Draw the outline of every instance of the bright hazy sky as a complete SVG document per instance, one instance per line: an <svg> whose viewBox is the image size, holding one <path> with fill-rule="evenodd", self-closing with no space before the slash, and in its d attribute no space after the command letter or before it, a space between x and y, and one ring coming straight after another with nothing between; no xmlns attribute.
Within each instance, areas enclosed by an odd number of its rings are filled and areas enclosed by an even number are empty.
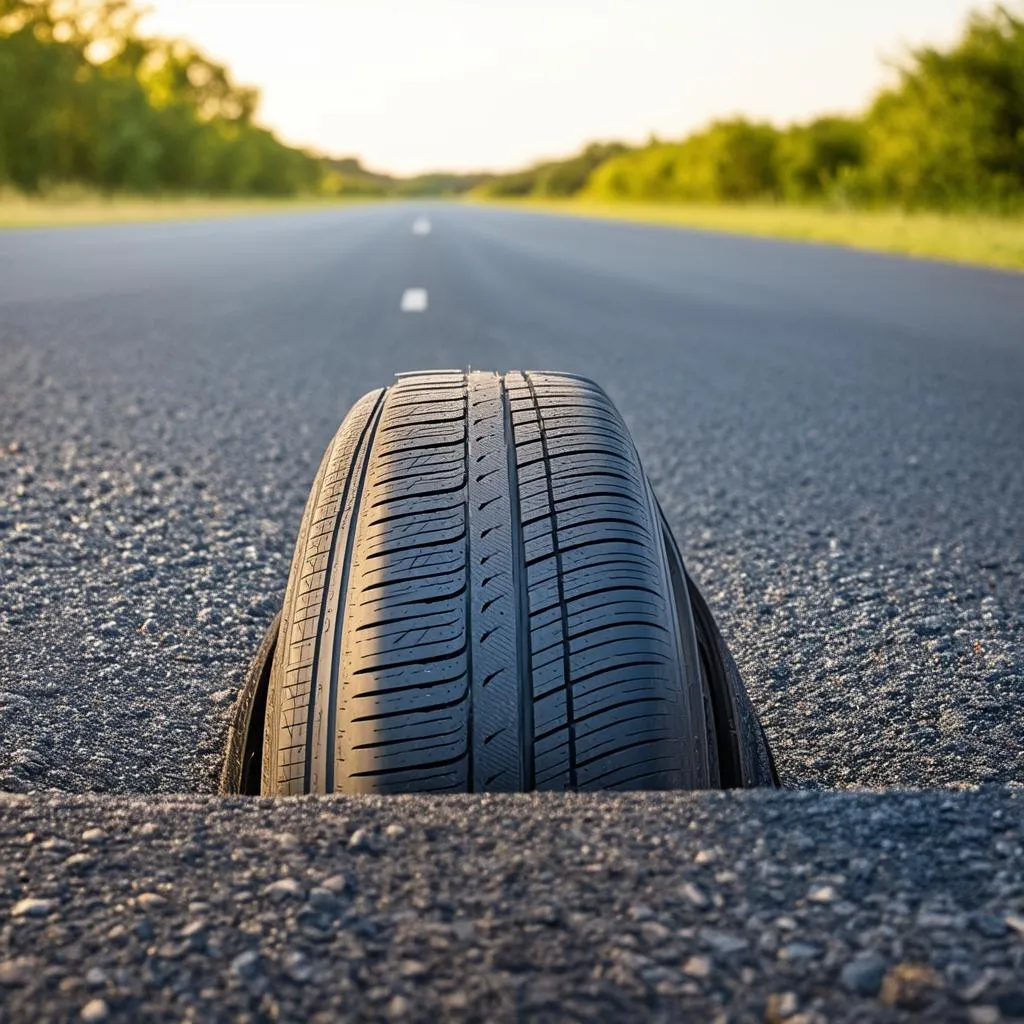
<svg viewBox="0 0 1024 1024"><path fill-rule="evenodd" d="M357 155L371 168L403 173L439 168L462 170L512 168L540 157L564 155L595 139L645 140L652 132L667 138L679 136L714 117L738 113L783 122L826 111L859 109L888 77L882 59L898 56L904 44L951 42L973 4L962 0L436 0L149 0L154 13L143 24L154 33L186 36L233 70L238 80L262 89L260 119L287 140L339 156Z"/></svg>

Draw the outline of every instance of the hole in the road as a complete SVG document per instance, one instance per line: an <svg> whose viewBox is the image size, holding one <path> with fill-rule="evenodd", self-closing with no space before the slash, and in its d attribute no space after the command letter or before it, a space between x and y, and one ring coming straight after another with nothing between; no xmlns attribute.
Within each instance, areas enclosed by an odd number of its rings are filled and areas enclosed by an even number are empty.
<svg viewBox="0 0 1024 1024"><path fill-rule="evenodd" d="M234 706L227 740L224 765L222 772L220 789L223 794L259 795L261 788L264 724L271 669L279 632L281 616L279 611L269 627L251 664L244 683Z"/></svg>

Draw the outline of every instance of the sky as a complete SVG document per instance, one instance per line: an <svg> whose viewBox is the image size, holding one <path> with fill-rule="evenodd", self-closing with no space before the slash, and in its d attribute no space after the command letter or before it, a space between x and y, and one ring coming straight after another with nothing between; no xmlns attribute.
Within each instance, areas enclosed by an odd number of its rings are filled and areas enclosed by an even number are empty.
<svg viewBox="0 0 1024 1024"><path fill-rule="evenodd" d="M432 169L511 169L540 158L567 155L591 140L677 138L716 117L738 114L785 123L824 112L856 112L891 78L884 61L899 57L907 46L953 42L972 3L954 0L561 0L149 0L148 32L187 37L231 69L239 82L261 88L260 120L287 142L338 156L357 156L371 169L407 174Z"/></svg>

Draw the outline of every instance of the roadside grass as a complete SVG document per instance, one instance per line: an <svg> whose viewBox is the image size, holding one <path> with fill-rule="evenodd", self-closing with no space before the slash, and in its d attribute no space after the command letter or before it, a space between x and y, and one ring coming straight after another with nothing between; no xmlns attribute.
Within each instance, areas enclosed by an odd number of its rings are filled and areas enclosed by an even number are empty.
<svg viewBox="0 0 1024 1024"><path fill-rule="evenodd" d="M258 214L321 209L352 205L367 201L359 198L319 198L315 197L273 198L232 197L216 198L194 196L155 198L128 196L105 197L85 191L67 190L40 197L28 196L8 191L0 191L0 228L28 228L218 218Z"/></svg>
<svg viewBox="0 0 1024 1024"><path fill-rule="evenodd" d="M1024 271L1024 216L1002 217L960 214L908 213L892 210L850 210L766 204L723 205L611 202L588 200L485 200L472 197L469 201L540 212L612 219L809 242L830 243L861 249ZM0 190L0 229L218 218L333 208L376 201L360 197L330 198L167 197L105 196L69 188L40 198Z"/></svg>
<svg viewBox="0 0 1024 1024"><path fill-rule="evenodd" d="M908 213L892 210L850 210L766 204L708 205L592 201L587 199L571 200L477 200L471 201L548 213L603 218L809 242L830 243L861 249L1024 271L1024 216L1004 217L960 214Z"/></svg>

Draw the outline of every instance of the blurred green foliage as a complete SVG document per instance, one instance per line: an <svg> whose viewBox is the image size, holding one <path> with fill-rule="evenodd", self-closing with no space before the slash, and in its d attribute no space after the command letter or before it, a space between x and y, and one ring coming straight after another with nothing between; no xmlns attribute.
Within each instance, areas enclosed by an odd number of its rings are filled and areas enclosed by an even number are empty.
<svg viewBox="0 0 1024 1024"><path fill-rule="evenodd" d="M138 31L139 10L126 0L92 3L69 0L0 0L0 181L30 194L72 182L106 191L236 193L280 195L344 188L345 182L314 155L282 144L270 131L253 123L258 94L233 82L228 70L183 41L142 37Z"/></svg>
<svg viewBox="0 0 1024 1024"><path fill-rule="evenodd" d="M45 193L71 183L106 192L207 194L383 196L400 192L423 195L461 192L484 181L484 176L432 175L402 181L365 170L356 159L330 159L286 145L254 121L258 92L234 82L227 68L211 60L186 41L147 37L138 30L141 11L132 0L0 0L0 187L9 186L27 194Z"/></svg>
<svg viewBox="0 0 1024 1024"><path fill-rule="evenodd" d="M140 10L132 0L0 0L0 185L35 194L71 183L107 192L367 196L457 195L471 189L482 196L709 202L778 201L825 202L840 206L900 205L904 208L1014 210L1024 208L1024 15L1001 5L972 15L954 47L913 49L898 68L896 84L881 93L860 118L826 117L784 129L739 118L716 122L677 143L657 140L633 149L617 143L593 143L568 160L546 162L506 175L431 174L403 180L365 170L356 159L331 159L286 145L253 120L259 94L234 82L228 70L184 41L147 37L139 31Z"/></svg>
<svg viewBox="0 0 1024 1024"><path fill-rule="evenodd" d="M510 174L496 176L481 183L475 190L477 194L495 198L511 198L529 196L553 198L575 195L583 189L592 173L605 162L628 151L627 147L618 143L591 143L579 154L567 160L540 163L524 170Z"/></svg>
<svg viewBox="0 0 1024 1024"><path fill-rule="evenodd" d="M653 141L644 147L593 146L564 163L548 163L494 179L475 190L486 197L546 197L570 194L601 201L770 202L824 202L842 207L896 205L909 209L1016 211L1024 207L1024 16L1002 5L970 15L959 42L945 51L927 47L911 51L897 70L897 83L882 92L860 118L826 117L784 129L739 118L716 122L678 142ZM568 191L552 191L551 181L569 183Z"/></svg>

